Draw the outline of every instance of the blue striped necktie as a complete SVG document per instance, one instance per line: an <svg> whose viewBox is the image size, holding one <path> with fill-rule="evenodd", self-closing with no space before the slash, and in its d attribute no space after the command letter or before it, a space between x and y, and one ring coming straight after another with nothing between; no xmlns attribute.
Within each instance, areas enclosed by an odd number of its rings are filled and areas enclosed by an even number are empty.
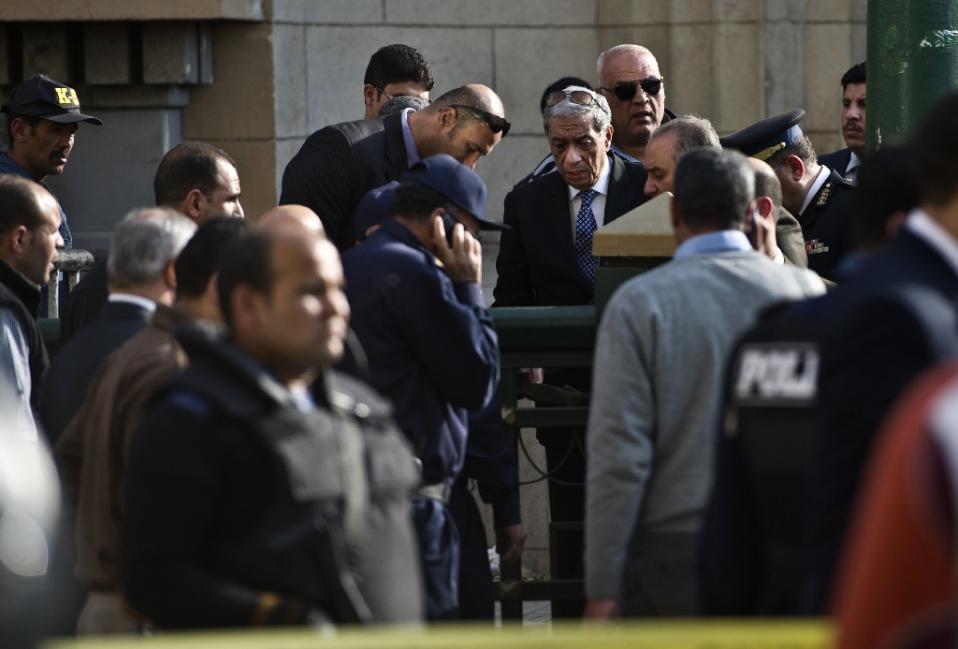
<svg viewBox="0 0 958 649"><path fill-rule="evenodd" d="M597 194L596 190L591 189L580 191L581 204L576 217L575 228L575 247L576 259L582 275L590 287L594 287L597 264L597 259L592 254L592 238L597 226L596 220L591 205Z"/></svg>

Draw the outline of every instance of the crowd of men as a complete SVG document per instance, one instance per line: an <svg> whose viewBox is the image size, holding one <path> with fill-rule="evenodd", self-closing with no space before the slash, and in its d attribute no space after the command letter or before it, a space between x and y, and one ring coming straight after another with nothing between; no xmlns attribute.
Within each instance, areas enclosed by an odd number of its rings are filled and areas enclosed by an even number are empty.
<svg viewBox="0 0 958 649"><path fill-rule="evenodd" d="M878 616L885 633L942 633L936 613L955 599L951 551L935 555L948 573L890 567L953 539L955 370L938 374L889 421L886 416L914 379L958 350L958 94L942 98L908 147L865 152L865 63L842 76L844 150L819 157L801 127L804 110L774 116L720 138L707 119L666 109L666 85L652 51L626 43L598 56L595 86L570 76L547 86L540 102L548 156L505 196L503 224L488 218L487 189L473 168L510 133L504 104L489 86L465 83L430 101L433 75L419 51L401 44L374 53L363 81L364 119L321 128L286 165L279 204L249 224L242 217L240 177L229 153L202 142L182 142L162 157L154 181L156 207L132 209L116 228L108 255L72 291L51 365L37 317L40 294L70 236L65 213L42 179L63 172L80 122L102 123L81 112L76 90L42 75L23 82L6 107L11 150L0 158L0 373L19 407L4 422L26 440L44 439L54 448L68 506L53 572L59 575L59 631L87 633L290 624L318 625L493 618L493 592L483 526L468 483L493 507L497 550L505 564L519 561L526 537L519 517L516 459L498 407L499 347L491 311L482 295L481 230L501 232L493 307L593 305L599 260L592 253L593 232L660 194L668 193L675 256L623 284L600 315L592 372L574 368L527 368L523 379L592 397L587 429L540 429L548 466L551 521L582 525L554 556L553 577L585 580L585 600L553 608L556 617L840 614L845 646L875 646ZM922 502L889 489L882 470ZM905 519L909 531L875 536ZM902 464L924 461L927 473Z"/></svg>

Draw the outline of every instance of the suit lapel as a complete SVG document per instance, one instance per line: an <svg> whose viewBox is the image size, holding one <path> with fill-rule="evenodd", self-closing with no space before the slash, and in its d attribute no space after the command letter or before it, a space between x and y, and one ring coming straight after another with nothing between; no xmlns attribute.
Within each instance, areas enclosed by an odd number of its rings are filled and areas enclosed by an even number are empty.
<svg viewBox="0 0 958 649"><path fill-rule="evenodd" d="M637 204L630 191L631 180L625 169L625 162L614 155L609 155L608 160L612 163L612 168L606 201L604 223L607 224L615 220Z"/></svg>
<svg viewBox="0 0 958 649"><path fill-rule="evenodd" d="M384 119L385 152L387 165L386 170L387 181L397 180L408 168L408 162L406 149L403 137L401 118L401 112L389 116Z"/></svg>

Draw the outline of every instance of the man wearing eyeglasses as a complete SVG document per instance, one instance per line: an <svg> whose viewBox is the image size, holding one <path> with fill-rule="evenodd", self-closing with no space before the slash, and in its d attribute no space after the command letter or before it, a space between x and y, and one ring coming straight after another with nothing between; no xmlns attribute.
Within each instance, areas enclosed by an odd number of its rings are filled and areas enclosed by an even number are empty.
<svg viewBox="0 0 958 649"><path fill-rule="evenodd" d="M391 99L399 97L413 97L428 100L434 83L429 66L420 52L410 46L402 44L392 44L379 49L371 57L364 75L363 95L365 108L364 120L379 117L381 108Z"/></svg>
<svg viewBox="0 0 958 649"><path fill-rule="evenodd" d="M654 55L647 48L632 44L622 44L609 49L599 55L596 65L600 85L597 89L609 102L612 112L612 124L614 128L614 150L633 162L641 160L652 132L662 123L676 116L665 108L665 91L664 82Z"/></svg>
<svg viewBox="0 0 958 649"><path fill-rule="evenodd" d="M417 161L433 155L448 154L469 168L474 168L481 157L488 155L509 130L502 101L491 88L480 84L470 84L451 90L420 111L405 110L387 117L338 124L326 127L312 134L286 167L283 177L280 204L302 204L318 214L332 242L342 251L354 245L354 215L358 203L367 192L399 177Z"/></svg>
<svg viewBox="0 0 958 649"><path fill-rule="evenodd" d="M516 186L505 198L504 221L511 229L503 232L497 261L498 279L494 292L495 306L536 306L585 305L594 302L594 285L597 260L591 253L592 232L645 201L643 190L646 176L642 166L610 154L613 132L611 111L605 98L584 87L571 86L547 96L544 123L549 146L556 162L556 173L548 173ZM584 511L584 460L580 430L539 430L539 440L545 445L548 467L559 482L549 482L551 521L556 522L581 523ZM554 578L574 579L582 576L582 532L563 535L568 544L559 545L551 572ZM588 372L572 369L551 370L543 381L558 386L570 385L586 392L589 388ZM553 617L579 616L581 604L553 601ZM535 370L534 380L541 381L541 370Z"/></svg>

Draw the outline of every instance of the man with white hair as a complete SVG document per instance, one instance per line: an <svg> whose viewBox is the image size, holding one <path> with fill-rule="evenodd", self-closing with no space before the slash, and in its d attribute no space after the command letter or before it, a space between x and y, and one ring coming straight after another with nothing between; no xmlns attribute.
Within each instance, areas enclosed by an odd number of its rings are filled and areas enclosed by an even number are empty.
<svg viewBox="0 0 958 649"><path fill-rule="evenodd" d="M555 158L557 173L548 173L516 187L505 198L504 221L511 229L503 231L497 263L498 279L494 292L494 306L533 306L584 305L593 303L597 259L591 255L592 232L644 202L644 168L609 154L613 136L612 115L605 98L583 87L569 86L548 96L544 113L544 125L550 149ZM558 430L539 430L539 439L546 446L547 464L561 483L550 481L550 510L552 522L581 522L584 513L582 431ZM582 576L581 533L570 535L575 539L557 550L552 572L554 578L574 578ZM588 391L588 371L563 369L551 372L543 380L556 385L569 385ZM553 616L562 616L554 603Z"/></svg>
<svg viewBox="0 0 958 649"><path fill-rule="evenodd" d="M82 406L87 390L102 362L108 355L148 324L159 302L168 306L174 301L176 284L174 269L175 260L197 228L193 221L167 207L133 209L114 230L107 270L110 290L107 303L93 322L74 337L56 356L44 383L39 409L41 421L50 440L55 441Z"/></svg>
<svg viewBox="0 0 958 649"><path fill-rule="evenodd" d="M665 108L665 86L657 61L651 51L644 47L633 44L620 44L600 53L596 64L599 83L597 89L610 103L614 132L613 149L630 161L640 161L652 132L663 123L676 116Z"/></svg>

